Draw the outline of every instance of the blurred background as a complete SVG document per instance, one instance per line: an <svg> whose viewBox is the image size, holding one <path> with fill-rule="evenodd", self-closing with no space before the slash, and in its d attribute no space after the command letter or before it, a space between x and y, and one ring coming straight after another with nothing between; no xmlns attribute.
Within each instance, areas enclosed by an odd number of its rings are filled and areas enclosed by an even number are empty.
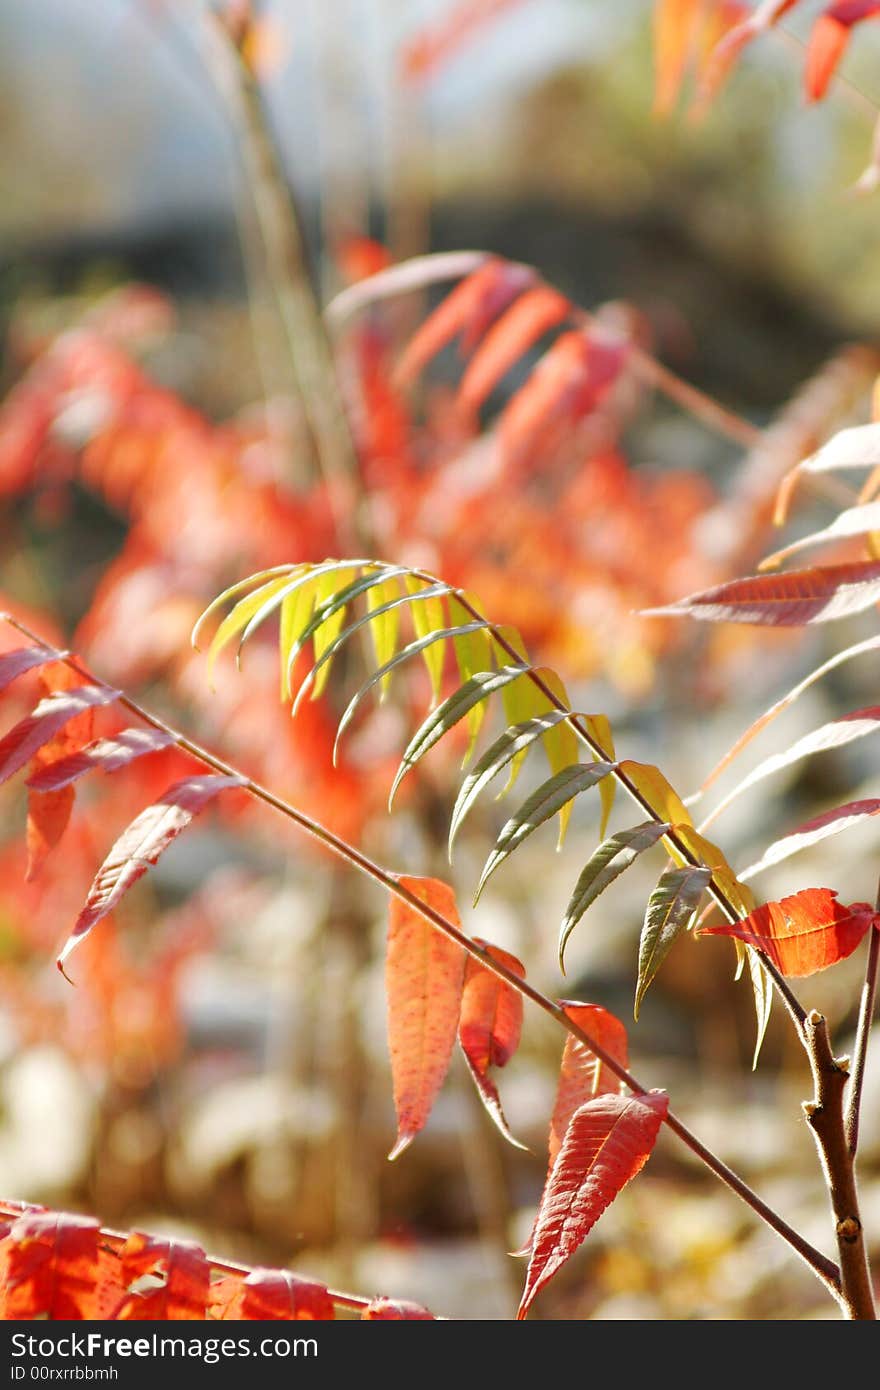
<svg viewBox="0 0 880 1390"><path fill-rule="evenodd" d="M431 699L425 672L412 670L383 704L364 710L332 768L333 725L364 674L353 658L294 720L279 700L274 633L252 644L240 672L224 657L211 685L188 636L196 615L226 584L273 564L354 552L423 565L476 593L494 621L517 624L534 657L563 673L575 708L610 714L619 753L659 763L681 794L692 793L749 722L824 658L873 631L874 614L807 634L645 621L637 612L750 570L780 542L771 527L773 497L784 472L837 428L870 419L880 295L875 199L851 193L872 145L879 32L864 25L826 102L807 107L801 94L804 43L816 4L752 46L709 111L696 120L682 91L658 90L652 4L573 0L312 0L210 8L197 0L33 0L0 6L0 599L4 607L396 871L451 878L466 930L516 953L545 993L602 1004L630 1021L640 921L660 863L640 861L591 911L570 941L564 980L555 961L558 920L599 832L596 808L585 797L558 856L549 829L532 837L470 911L470 896L505 811L483 798L448 869L444 844L463 745L434 751L389 818L384 807L397 756ZM53 964L111 839L190 764L168 751L82 787L65 837L26 882L25 790L3 788L0 894L0 1195L95 1213L107 1225L192 1235L213 1255L310 1272L340 1287L417 1299L448 1317L510 1318L524 1269L509 1253L527 1238L543 1182L561 1035L527 1008L522 1048L498 1080L506 1115L528 1153L503 1144L457 1058L426 1130L395 1165L383 980L384 899L261 808L222 810L195 825L79 952L71 990ZM734 980L731 944L703 938L676 945L631 1030L632 1068L822 1250L831 1222L799 1102L810 1092L801 1054L777 1009L755 1073L752 991ZM829 1317L819 1285L682 1147L663 1135L646 1173L609 1211L531 1314L549 1318L660 1319ZM412 291L375 302L352 287L411 256L479 250L529 265L608 333L628 338L673 376L622 368L588 410L554 396L552 420L529 388L560 323L528 340L469 412L456 394L474 341L428 354L401 380L404 348L453 287L421 275ZM870 739L791 768L732 804L713 834L739 868L788 830L837 802L877 794L878 750ZM874 899L879 863L871 823L760 876L764 898L823 883L850 899ZM870 653L809 690L718 785L725 792L755 763L834 715L873 701L878 659ZM311 369L332 345L358 466L344 481L323 471ZM851 1042L863 966L860 953L797 991L833 1018L838 1051ZM867 1077L862 1140L865 1225L880 1232L880 1067ZM785 539L825 525L846 494L803 491ZM4 695L6 727L26 714L39 690L30 676ZM703 19L723 27L747 7L708 3Z"/></svg>

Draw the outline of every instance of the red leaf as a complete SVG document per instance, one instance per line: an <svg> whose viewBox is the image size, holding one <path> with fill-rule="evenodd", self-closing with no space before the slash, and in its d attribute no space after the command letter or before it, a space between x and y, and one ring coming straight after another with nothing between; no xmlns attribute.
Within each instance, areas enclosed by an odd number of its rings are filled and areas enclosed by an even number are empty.
<svg viewBox="0 0 880 1390"><path fill-rule="evenodd" d="M27 784L30 789L41 792L55 791L68 786L96 767L110 774L121 769L137 758L174 746L174 736L161 730L145 727L127 729L111 737L97 740L77 752L47 764L28 779Z"/></svg>
<svg viewBox="0 0 880 1390"><path fill-rule="evenodd" d="M461 383L458 394L459 406L468 411L478 410L492 390L527 350L547 332L566 318L572 310L570 301L554 289L543 285L527 291L492 326L471 361Z"/></svg>
<svg viewBox="0 0 880 1390"><path fill-rule="evenodd" d="M98 1225L96 1221L78 1216L48 1212L27 1213L13 1224L7 1239L5 1320L22 1320L43 1317L55 1320L83 1320L97 1315L93 1310L98 1258Z"/></svg>
<svg viewBox="0 0 880 1390"><path fill-rule="evenodd" d="M398 1138L388 1158L395 1159L423 1127L447 1072L457 1032L467 953L437 930L413 908L395 896L390 905L386 975L388 1029ZM453 889L434 878L399 877L399 883L456 925L460 925Z"/></svg>
<svg viewBox="0 0 880 1390"><path fill-rule="evenodd" d="M603 1095L585 1103L574 1113L544 1190L534 1232L524 1292L516 1318L524 1318L534 1298L578 1248L596 1221L628 1182L641 1170L651 1153L668 1108L668 1096L661 1091L639 1096Z"/></svg>
<svg viewBox="0 0 880 1390"><path fill-rule="evenodd" d="M205 776L183 779L170 787L161 799L141 812L116 841L94 880L83 909L58 958L58 964L61 969L74 948L107 913L113 910L124 895L149 867L157 862L162 853L219 792L244 785L245 778L237 776Z"/></svg>
<svg viewBox="0 0 880 1390"><path fill-rule="evenodd" d="M543 356L525 384L506 407L499 423L499 436L502 452L507 459L521 462L531 458L550 432L571 424L594 411L620 374L628 349L624 342L606 342L579 331L571 331L561 335Z"/></svg>
<svg viewBox="0 0 880 1390"><path fill-rule="evenodd" d="M586 1101L600 1094L620 1092L621 1082L585 1045L569 1033L565 1042L548 1142L550 1168L554 1163L573 1115ZM628 1042L625 1026L618 1018L600 1006L572 1001L560 1001L568 1017L588 1034L623 1067L628 1067Z"/></svg>
<svg viewBox="0 0 880 1390"><path fill-rule="evenodd" d="M434 1315L421 1305L407 1300L397 1300L381 1297L371 1301L361 1314L361 1320L435 1320Z"/></svg>
<svg viewBox="0 0 880 1390"><path fill-rule="evenodd" d="M490 1066L504 1067L516 1050L519 1043L523 1014L523 998L521 994L470 955L467 960L458 1031L459 1041L484 1105L501 1132L517 1147L522 1147L509 1131L495 1084L488 1076ZM519 976L525 978L525 968L515 956L479 938L475 938L495 959Z"/></svg>
<svg viewBox="0 0 880 1390"><path fill-rule="evenodd" d="M73 786L44 793L31 788L28 778L28 809L26 839L28 852L26 878L29 882L35 877L47 855L60 841L69 822L75 799ZM92 737L94 722L94 709L88 706L83 712L70 719L36 753L31 767L34 771L80 749ZM55 663L39 676L39 684L42 694L47 697L78 689L81 677L64 663Z"/></svg>
<svg viewBox="0 0 880 1390"><path fill-rule="evenodd" d="M645 616L687 615L699 620L718 622L727 621L775 626L799 626L830 621L861 611L880 600L880 562L868 561L789 572L773 576L757 576L734 581L687 597L665 607L643 610Z"/></svg>
<svg viewBox="0 0 880 1390"><path fill-rule="evenodd" d="M149 1275L162 1279L161 1286L131 1293L117 1314L117 1320L204 1320L209 1294L210 1267L201 1248L191 1241L164 1239L136 1232L127 1239L120 1253L123 1280L128 1285Z"/></svg>
<svg viewBox="0 0 880 1390"><path fill-rule="evenodd" d="M459 0L449 14L445 15L434 25L419 32L415 38L407 43L402 52L402 75L408 82L423 82L432 76L469 41L480 26L523 0Z"/></svg>
<svg viewBox="0 0 880 1390"><path fill-rule="evenodd" d="M745 16L726 31L721 38L714 43L703 64L700 74L698 105L703 110L717 93L745 46L761 34L771 28L799 0L765 0L749 15L743 6L731 6L731 9L739 9Z"/></svg>
<svg viewBox="0 0 880 1390"><path fill-rule="evenodd" d="M17 677L40 666L59 659L62 653L52 650L48 651L38 647L31 647L13 649L0 656L0 694L4 691Z"/></svg>
<svg viewBox="0 0 880 1390"><path fill-rule="evenodd" d="M880 14L880 2L876 0L841 0L830 6L815 22L808 44L804 80L807 97L811 101L818 101L824 96L849 41L850 31L855 24Z"/></svg>
<svg viewBox="0 0 880 1390"><path fill-rule="evenodd" d="M870 798L843 804L819 815L804 823L788 835L773 843L766 849L761 859L744 870L739 876L742 881L747 881L765 869L830 836L841 832L865 819L880 814L880 799Z"/></svg>
<svg viewBox="0 0 880 1390"><path fill-rule="evenodd" d="M805 889L780 901L767 903L739 921L702 929L698 934L733 936L763 951L785 976L798 978L809 976L846 958L854 951L875 920L874 910L868 903L857 902L847 907L838 903L836 891L825 889Z"/></svg>
<svg viewBox="0 0 880 1390"><path fill-rule="evenodd" d="M255 1268L243 1280L225 1279L212 1286L209 1299L213 1313L223 1319L246 1320L335 1320L335 1309L325 1284L306 1279L287 1271Z"/></svg>
<svg viewBox="0 0 880 1390"><path fill-rule="evenodd" d="M71 720L89 710L110 703L118 698L120 692L104 686L85 686L67 691L61 691L42 700L30 715L12 728L0 742L0 784L14 775Z"/></svg>
<svg viewBox="0 0 880 1390"><path fill-rule="evenodd" d="M473 341L479 341L490 323L536 277L530 268L494 258L489 260L460 283L425 321L410 341L394 373L395 383L400 386L409 384L419 375L430 360L458 335L465 334Z"/></svg>

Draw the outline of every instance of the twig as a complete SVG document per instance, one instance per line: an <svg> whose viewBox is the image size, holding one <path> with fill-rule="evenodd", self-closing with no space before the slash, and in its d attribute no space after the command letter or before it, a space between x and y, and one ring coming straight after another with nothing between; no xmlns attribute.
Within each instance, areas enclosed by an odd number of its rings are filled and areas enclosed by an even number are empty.
<svg viewBox="0 0 880 1390"><path fill-rule="evenodd" d="M567 1014L563 1007L499 962L490 952L469 937L434 908L425 903L395 876L327 828L246 775L241 788L287 818L325 847L406 904L483 965L532 1002L590 1050L633 1094L646 1095L649 1090ZM670 1110L664 1122L695 1155L729 1187L804 1260L835 1299L840 1300L840 1274L836 1265L810 1244L707 1147ZM179 749L222 775L242 777L241 771L198 745L123 693L115 701L138 719L169 736ZM6 613L1 617L38 647L50 652L86 680L106 688L106 683L95 677L75 656L58 652L19 620Z"/></svg>
<svg viewBox="0 0 880 1390"><path fill-rule="evenodd" d="M868 1046L874 1011L880 955L880 930L873 928L870 935L865 977L860 1000L859 1013L845 1117L845 1123L848 1152L854 1161L858 1145L860 1109ZM878 893L877 907L880 912L880 893Z"/></svg>
<svg viewBox="0 0 880 1390"><path fill-rule="evenodd" d="M851 1320L876 1320L876 1315L866 1245L860 1215L853 1157L848 1147L844 1111L844 1100L849 1074L848 1059L835 1057L832 1052L825 1017L813 1009L806 1018L804 1040L814 1079L814 1096L803 1108L817 1145L834 1218L841 1280L840 1301L845 1317Z"/></svg>

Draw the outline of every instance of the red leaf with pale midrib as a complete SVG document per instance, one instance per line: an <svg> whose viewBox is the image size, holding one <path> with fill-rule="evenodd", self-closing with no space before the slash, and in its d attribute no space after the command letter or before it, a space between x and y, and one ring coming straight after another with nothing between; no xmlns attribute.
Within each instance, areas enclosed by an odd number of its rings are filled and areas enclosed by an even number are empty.
<svg viewBox="0 0 880 1390"><path fill-rule="evenodd" d="M42 700L30 715L12 728L0 741L0 785L25 767L26 763L70 721L88 710L111 703L119 697L120 692L109 687L89 685L54 694Z"/></svg>
<svg viewBox="0 0 880 1390"><path fill-rule="evenodd" d="M75 801L75 789L71 786L43 792L33 788L28 778L28 808L26 836L28 855L26 878L30 881L37 875L47 855L60 841L68 825ZM37 750L32 763L32 770L36 771L77 751L91 739L94 726L94 706L88 703L83 711L70 718ZM54 663L39 675L39 686L42 694L49 700L78 690L82 677L65 663Z"/></svg>
<svg viewBox="0 0 880 1390"><path fill-rule="evenodd" d="M448 1069L459 1021L466 957L464 949L443 935L410 905L394 896L390 905L386 974L388 1032L398 1136L389 1158L396 1158L424 1126ZM441 881L433 878L401 877L397 881L456 925L460 925L453 889Z"/></svg>
<svg viewBox="0 0 880 1390"><path fill-rule="evenodd" d="M411 383L421 372L430 360L460 334L471 343L479 341L494 317L502 312L521 290L534 281L536 275L530 268L493 258L471 274L457 286L429 316L411 339L394 373L395 384L402 386Z"/></svg>
<svg viewBox="0 0 880 1390"><path fill-rule="evenodd" d="M855 563L793 571L773 576L755 576L730 582L686 597L662 608L643 610L643 616L688 616L704 621L745 623L774 626L800 626L830 621L861 611L880 601L880 561Z"/></svg>
<svg viewBox="0 0 880 1390"><path fill-rule="evenodd" d="M574 1113L545 1188L533 1234L531 1256L517 1319L524 1318L534 1298L578 1248L598 1219L626 1184L641 1170L653 1150L657 1135L668 1110L668 1096L660 1091L641 1096L602 1095L585 1103Z"/></svg>
<svg viewBox="0 0 880 1390"><path fill-rule="evenodd" d="M16 648L0 656L0 694L19 676L48 663L58 660L62 653L37 647Z"/></svg>
<svg viewBox="0 0 880 1390"><path fill-rule="evenodd" d="M132 822L115 843L93 882L84 907L58 958L58 964L61 969L73 949L106 914L113 910L124 895L159 858L162 853L219 792L243 786L246 778L236 775L215 775L184 779L171 786L160 800L147 808Z"/></svg>
<svg viewBox="0 0 880 1390"><path fill-rule="evenodd" d="M825 889L806 889L779 901L765 904L740 921L703 929L697 934L733 936L763 951L785 976L796 978L809 976L844 959L854 951L875 920L874 910L868 903L858 902L847 907L838 903L836 891Z"/></svg>
<svg viewBox="0 0 880 1390"><path fill-rule="evenodd" d="M126 729L111 737L99 739L74 753L47 764L28 779L27 784L30 789L41 792L58 790L71 784L90 771L96 769L109 773L119 770L138 758L174 746L176 739L172 733L146 727Z"/></svg>

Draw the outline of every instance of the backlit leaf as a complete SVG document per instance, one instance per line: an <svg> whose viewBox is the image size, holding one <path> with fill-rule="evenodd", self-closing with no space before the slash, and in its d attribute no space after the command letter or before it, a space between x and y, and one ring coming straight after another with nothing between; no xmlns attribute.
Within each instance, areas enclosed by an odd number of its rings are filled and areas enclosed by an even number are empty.
<svg viewBox="0 0 880 1390"><path fill-rule="evenodd" d="M27 779L29 789L41 792L54 791L71 784L90 771L97 769L110 773L117 771L139 758L175 745L176 739L171 732L145 726L130 728L110 737L97 740L76 752L47 764Z"/></svg>
<svg viewBox="0 0 880 1390"><path fill-rule="evenodd" d="M210 1267L201 1248L192 1241L176 1239L171 1240L134 1231L127 1239L120 1253L123 1276L128 1285L151 1274L161 1280L160 1286L130 1293L117 1315L119 1321L160 1320L204 1320L209 1296Z"/></svg>
<svg viewBox="0 0 880 1390"><path fill-rule="evenodd" d="M794 831L774 842L766 849L760 860L751 865L738 876L743 881L749 880L772 865L776 864L832 835L839 833L861 823L880 812L880 799L870 798L846 803L821 814L805 822Z"/></svg>
<svg viewBox="0 0 880 1390"><path fill-rule="evenodd" d="M622 1083L589 1047L571 1034L566 1035L548 1138L549 1167L551 1171L572 1117L582 1104L598 1095L620 1092ZM628 1068L628 1042L625 1024L614 1015L599 1005L562 1000L561 1004L568 1017L624 1068Z"/></svg>
<svg viewBox="0 0 880 1390"><path fill-rule="evenodd" d="M459 1042L484 1105L499 1130L515 1147L524 1148L511 1134L503 1113L497 1089L489 1074L490 1066L504 1067L518 1047L523 1017L523 996L474 957L468 956L458 1031ZM525 968L515 956L479 938L475 938L495 959L521 978L525 978Z"/></svg>
<svg viewBox="0 0 880 1390"><path fill-rule="evenodd" d="M489 878L519 845L541 825L558 813L567 802L594 785L613 770L611 763L595 762L587 764L575 764L547 780L529 797L516 814L507 821L500 834L483 870L475 897L477 901Z"/></svg>
<svg viewBox="0 0 880 1390"><path fill-rule="evenodd" d="M645 616L665 616L686 615L703 621L744 623L775 626L800 626L831 621L862 611L880 601L880 561L865 561L854 563L787 572L773 576L754 576L734 581L691 595L663 608L645 610Z"/></svg>
<svg viewBox="0 0 880 1390"><path fill-rule="evenodd" d="M0 784L8 780L24 767L44 745L50 742L71 720L97 707L106 705L118 699L120 692L109 687L90 685L55 693L40 701L32 713L12 728L0 741Z"/></svg>
<svg viewBox="0 0 880 1390"><path fill-rule="evenodd" d="M397 897L391 897L386 964L387 1017L395 1107L398 1124L397 1140L388 1158L397 1158L424 1126L448 1070L458 1028L466 961L466 951L435 928L415 909ZM456 926L460 926L454 892L448 885L434 878L399 877L398 882Z"/></svg>
<svg viewBox="0 0 880 1390"><path fill-rule="evenodd" d="M804 977L825 969L850 955L876 920L874 910L868 903L860 902L847 906L837 903L837 891L825 889L806 889L779 901L765 904L740 921L701 929L701 934L732 936L763 952L786 977Z"/></svg>
<svg viewBox="0 0 880 1390"><path fill-rule="evenodd" d="M95 1317L94 1298L98 1272L98 1223L90 1218L51 1212L31 1212L22 1216L12 1225L6 1242L5 1301L4 1317L8 1320L29 1320L43 1317L52 1320L82 1320Z"/></svg>
<svg viewBox="0 0 880 1390"><path fill-rule="evenodd" d="M642 852L657 843L670 828L669 823L649 821L635 827L618 832L603 842L593 854L579 877L569 902L561 925L558 950L560 969L564 970L564 952L570 935L588 908L615 879L627 869Z"/></svg>
<svg viewBox="0 0 880 1390"><path fill-rule="evenodd" d="M655 1092L639 1096L603 1095L584 1103L573 1115L543 1194L533 1236L525 1288L516 1318L523 1319L537 1294L581 1245L595 1222L624 1187L641 1170L653 1150L659 1130L668 1110L668 1098L665 1093Z"/></svg>
<svg viewBox="0 0 880 1390"><path fill-rule="evenodd" d="M645 992L675 940L689 924L712 876L709 868L688 866L669 870L661 877L648 902L639 945L638 975L635 998L634 1015L637 1019Z"/></svg>
<svg viewBox="0 0 880 1390"><path fill-rule="evenodd" d="M219 792L244 786L246 778L236 775L205 775L184 779L170 786L161 799L141 812L116 841L94 879L84 907L58 958L58 966L62 968L73 950L99 921L117 906L125 894L159 858L164 851Z"/></svg>

